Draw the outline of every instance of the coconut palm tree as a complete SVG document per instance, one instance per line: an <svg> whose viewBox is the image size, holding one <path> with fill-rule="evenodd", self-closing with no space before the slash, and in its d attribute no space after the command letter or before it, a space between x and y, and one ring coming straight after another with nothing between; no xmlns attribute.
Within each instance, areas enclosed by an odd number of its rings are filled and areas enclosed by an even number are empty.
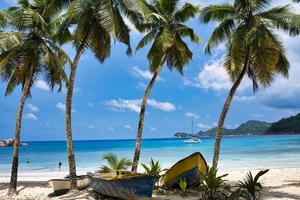
<svg viewBox="0 0 300 200"><path fill-rule="evenodd" d="M213 161L213 167L217 168L218 161L224 123L226 116L231 104L232 99L246 73L253 83L253 90L256 91L260 85L265 88L271 85L276 75L280 74L288 78L289 68L289 63L286 57L285 48L275 34L273 29L281 29L287 31L292 35L299 34L299 26L293 23L298 16L293 13L289 5L281 6L267 9L270 4L270 0L251 0L247 1L241 0L235 0L233 4L226 4L213 5L203 8L200 19L205 23L212 21L218 22L218 26L214 30L208 41L206 48L206 53L210 53L212 47L224 42L226 43L226 56L224 62L224 66L233 83L225 102L219 120L216 133L216 137Z"/></svg>
<svg viewBox="0 0 300 200"><path fill-rule="evenodd" d="M71 65L71 69L68 83L66 101L65 119L68 155L70 179L70 189L72 190L77 188L76 177L76 167L72 139L72 128L71 119L72 101L74 84L78 65L80 59L85 50L89 48L94 53L96 58L102 63L110 55L111 45L111 39L113 38L127 45L127 53L130 54L131 52L130 46L129 29L125 23L121 14L134 13L134 9L138 8L134 0L73 0L67 11L65 20L58 34L60 39L67 40L71 38L76 50L76 54ZM71 34L68 28L73 25L75 26L75 31Z"/></svg>
<svg viewBox="0 0 300 200"><path fill-rule="evenodd" d="M17 185L18 164L20 139L22 120L23 110L26 99L31 96L31 89L37 80L42 77L49 86L52 92L56 84L60 92L63 83L67 78L64 71L65 64L69 63L69 59L65 52L56 45L51 39L57 28L57 23L53 18L43 17L43 9L36 9L46 7L39 1L34 1L22 0L15 6L1 11L0 18L1 29L0 36L0 75L1 79L8 82L5 93L5 95L11 94L16 87L22 86L22 94L17 113L16 120L14 147L12 161L11 179L8 194L15 194Z"/></svg>
<svg viewBox="0 0 300 200"><path fill-rule="evenodd" d="M158 76L165 63L170 70L175 69L181 74L183 74L183 67L189 62L192 57L192 52L182 38L186 37L190 38L192 42L199 43L200 39L193 29L184 24L186 22L195 16L199 11L198 7L188 3L186 3L179 9L179 0L156 0L151 4L144 0L139 1L139 4L144 12L141 19L135 23L137 29L146 34L137 45L136 50L137 51L142 48L151 43L151 47L147 55L149 62L149 68L153 75L149 84L145 91L141 105L137 133L135 151L133 161L132 172L137 170L140 155L145 111L148 98Z"/></svg>

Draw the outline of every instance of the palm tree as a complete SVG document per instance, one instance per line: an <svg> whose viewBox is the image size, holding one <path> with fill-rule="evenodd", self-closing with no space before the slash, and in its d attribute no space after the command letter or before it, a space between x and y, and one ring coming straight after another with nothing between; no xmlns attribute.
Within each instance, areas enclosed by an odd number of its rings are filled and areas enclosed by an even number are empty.
<svg viewBox="0 0 300 200"><path fill-rule="evenodd" d="M119 159L116 154L110 153L109 154L105 154L102 158L104 160L109 164L101 166L100 171L100 172L105 173L111 173L115 172L115 173L120 170L128 170L128 169L132 164L132 163L129 159L125 158L123 158Z"/></svg>
<svg viewBox="0 0 300 200"><path fill-rule="evenodd" d="M129 30L122 17L121 12L128 14L129 12L134 13L133 9L137 8L135 1L131 0L73 0L67 11L65 20L58 34L60 39L67 40L71 35L68 27L75 24L75 30L71 37L76 50L76 54L71 65L71 69L68 83L66 101L65 119L68 155L70 179L70 189L72 190L77 188L76 177L76 167L72 139L72 131L71 116L73 91L77 68L80 59L85 50L89 48L93 51L97 59L102 63L110 54L111 44L111 37L127 45L128 47L127 54L131 53L130 45Z"/></svg>
<svg viewBox="0 0 300 200"><path fill-rule="evenodd" d="M175 69L181 74L183 74L183 67L189 62L192 57L192 53L185 42L183 41L183 37L189 37L192 42L199 43L200 40L197 34L189 27L184 24L187 21L194 17L198 12L198 7L188 3L186 3L180 8L178 8L179 0L172 1L168 0L156 0L151 4L144 0L139 1L139 2L145 14L142 15L142 19L135 24L138 30L142 32L146 32L146 34L137 45L136 51L146 46L147 44L152 43L152 45L147 55L150 64L149 65L150 70L153 74L151 81L146 89L142 100L137 132L135 151L133 161L132 171L137 171L138 164L140 156L143 127L145 111L148 98L158 76L165 62L170 70Z"/></svg>
<svg viewBox="0 0 300 200"><path fill-rule="evenodd" d="M31 1L23 0L18 2L18 6L9 8L1 11L0 18L0 22L2 30L0 33L0 73L1 79L8 82L5 94L6 96L12 93L15 88L20 85L22 88L22 94L17 113L16 120L15 137L12 161L12 167L10 185L8 194L16 194L18 169L19 149L23 110L26 99L31 96L31 88L39 77L42 77L52 90L58 84L60 92L63 83L67 78L64 71L64 65L70 61L66 53L55 44L51 39L57 28L57 22L52 18L43 17L43 7L46 6L39 1Z"/></svg>
<svg viewBox="0 0 300 200"><path fill-rule="evenodd" d="M289 67L289 63L286 57L285 49L274 33L273 29L281 29L287 31L292 35L299 34L299 25L293 23L297 17L291 10L289 5L276 7L266 10L270 2L269 0L252 0L248 1L236 0L233 5L229 4L210 5L202 10L201 19L205 23L212 21L218 22L218 26L214 30L208 41L206 48L206 53L210 53L212 47L221 43L226 42L226 55L224 63L226 70L229 75L233 85L227 97L222 110L217 127L215 144L213 162L213 167L217 168L220 146L225 118L230 107L232 99L246 73L253 83L253 90L256 91L260 85L265 88L271 85L276 74L280 74L288 78Z"/></svg>

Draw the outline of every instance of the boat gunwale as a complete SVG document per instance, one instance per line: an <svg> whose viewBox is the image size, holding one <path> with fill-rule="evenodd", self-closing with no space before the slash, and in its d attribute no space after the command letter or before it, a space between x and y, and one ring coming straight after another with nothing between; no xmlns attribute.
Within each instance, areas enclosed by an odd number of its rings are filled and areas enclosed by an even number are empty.
<svg viewBox="0 0 300 200"><path fill-rule="evenodd" d="M126 180L134 178L136 179L147 178L155 178L154 176L146 174L134 174L136 175L126 176L116 176L109 178L111 177L106 178L108 177L98 176L94 176L96 175L91 176L92 179L100 179L104 181L117 181Z"/></svg>
<svg viewBox="0 0 300 200"><path fill-rule="evenodd" d="M208 172L209 168L206 161L204 157L201 153L202 152L196 152L178 161L169 169L168 170L165 174L169 171L173 169L178 163L181 163L187 159L191 157L196 155L200 155L200 156L204 162L206 167L206 173ZM167 181L161 184L164 185L168 185L171 180L169 180ZM197 167L195 167L189 170L187 171L189 171L195 168L199 168ZM162 183L163 181L165 177L165 175L162 179ZM178 177L177 175L175 178L174 176L174 179ZM199 171L201 172L200 169Z"/></svg>

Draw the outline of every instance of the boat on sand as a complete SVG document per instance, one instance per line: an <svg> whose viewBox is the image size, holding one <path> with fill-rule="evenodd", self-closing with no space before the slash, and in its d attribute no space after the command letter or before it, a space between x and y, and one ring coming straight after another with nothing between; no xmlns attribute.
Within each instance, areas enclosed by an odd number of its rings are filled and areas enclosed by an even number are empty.
<svg viewBox="0 0 300 200"><path fill-rule="evenodd" d="M52 187L54 192L66 190L69 190L70 186L70 179L68 178L64 178L62 179L52 179L48 181L49 185ZM82 176L77 176L77 185L78 189L83 189L87 187L91 184L91 179L88 175L84 175Z"/></svg>
<svg viewBox="0 0 300 200"><path fill-rule="evenodd" d="M92 175L92 182L91 186L95 192L99 193L100 195L114 197L124 199L149 198L151 198L155 181L155 177L149 175L136 173L123 173L116 175L115 173L111 174L106 174Z"/></svg>
<svg viewBox="0 0 300 200"><path fill-rule="evenodd" d="M161 185L165 188L170 189L179 187L178 183L179 183L180 179L184 179L187 183L187 187L189 188L198 185L200 180L200 173L205 174L206 174L208 170L208 166L205 159L204 158L200 152L196 152L185 158L179 161L175 164L166 172L161 181Z"/></svg>

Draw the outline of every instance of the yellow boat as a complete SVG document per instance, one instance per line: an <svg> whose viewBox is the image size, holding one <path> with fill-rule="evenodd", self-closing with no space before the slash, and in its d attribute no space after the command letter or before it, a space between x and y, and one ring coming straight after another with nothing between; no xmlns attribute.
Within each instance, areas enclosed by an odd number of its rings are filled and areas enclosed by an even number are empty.
<svg viewBox="0 0 300 200"><path fill-rule="evenodd" d="M192 187L199 184L200 180L200 171L202 174L206 174L208 170L208 166L204 158L200 152L197 152L179 161L168 170L165 174L161 181L161 185L165 188L176 188L179 186L178 183L181 179L185 179L187 183L187 187Z"/></svg>

